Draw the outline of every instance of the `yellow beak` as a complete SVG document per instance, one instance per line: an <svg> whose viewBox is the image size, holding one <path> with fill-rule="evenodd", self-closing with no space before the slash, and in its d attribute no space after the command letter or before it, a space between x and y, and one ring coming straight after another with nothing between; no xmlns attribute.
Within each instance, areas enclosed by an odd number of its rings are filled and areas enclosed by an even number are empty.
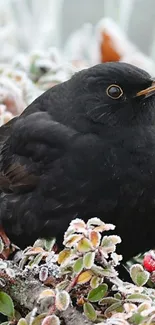
<svg viewBox="0 0 155 325"><path fill-rule="evenodd" d="M155 95L155 81L153 81L151 86L143 90L139 91L136 95L136 97L143 96L145 96L145 98L150 96Z"/></svg>

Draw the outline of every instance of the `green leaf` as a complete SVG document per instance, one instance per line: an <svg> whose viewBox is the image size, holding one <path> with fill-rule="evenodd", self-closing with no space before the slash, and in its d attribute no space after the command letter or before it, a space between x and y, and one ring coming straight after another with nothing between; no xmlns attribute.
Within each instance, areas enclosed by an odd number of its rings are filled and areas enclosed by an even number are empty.
<svg viewBox="0 0 155 325"><path fill-rule="evenodd" d="M33 247L39 247L44 248L45 246L45 239L42 239L40 238L38 239L34 242Z"/></svg>
<svg viewBox="0 0 155 325"><path fill-rule="evenodd" d="M120 293L116 292L118 293L114 294L114 298L120 300L122 299L120 298L122 298Z"/></svg>
<svg viewBox="0 0 155 325"><path fill-rule="evenodd" d="M43 313L41 314L36 317L35 318L32 322L32 324L30 325L41 325L43 320L47 315L46 313ZM30 318L28 313L27 317L26 315L26 320L27 318L31 320L32 315L32 311L30 314ZM30 322L31 321L28 321L28 325Z"/></svg>
<svg viewBox="0 0 155 325"><path fill-rule="evenodd" d="M1 291L0 294L0 313L2 313L2 314L11 318L14 317L14 307L13 302L10 296L4 292Z"/></svg>
<svg viewBox="0 0 155 325"><path fill-rule="evenodd" d="M78 258L80 259L77 259L73 267L73 271L76 273L80 273L82 271L83 267L83 258Z"/></svg>
<svg viewBox="0 0 155 325"><path fill-rule="evenodd" d="M65 280L61 282L60 282L56 285L56 289L60 290L58 291L64 290L69 286L70 282L69 280Z"/></svg>
<svg viewBox="0 0 155 325"><path fill-rule="evenodd" d="M89 302L86 303L83 305L84 313L87 318L92 321L95 321L97 317L96 311L95 310L91 303L87 303Z"/></svg>
<svg viewBox="0 0 155 325"><path fill-rule="evenodd" d="M97 276L93 276L90 282L90 285L92 289L96 288L100 285L99 284L103 283L101 281L103 280L101 278Z"/></svg>
<svg viewBox="0 0 155 325"><path fill-rule="evenodd" d="M121 240L119 236L115 235L111 235L109 236L104 236L102 240L101 245L103 247L112 247L122 242L121 241Z"/></svg>
<svg viewBox="0 0 155 325"><path fill-rule="evenodd" d="M116 303L115 303L108 307L105 312L105 315L108 319L110 317L112 312L123 312L122 302L121 301Z"/></svg>
<svg viewBox="0 0 155 325"><path fill-rule="evenodd" d="M140 313L147 310L147 311L150 310L151 305L150 302L144 302L142 303L138 306L137 311Z"/></svg>
<svg viewBox="0 0 155 325"><path fill-rule="evenodd" d="M108 268L104 268L100 266L98 266L94 264L91 269L95 275L98 275L104 277L116 277L117 273L113 267L111 266L106 267Z"/></svg>
<svg viewBox="0 0 155 325"><path fill-rule="evenodd" d="M149 279L150 275L147 271L143 269L142 265L138 264L134 264L136 265L132 265L130 269L130 275L133 281L136 285L141 286L145 285Z"/></svg>
<svg viewBox="0 0 155 325"><path fill-rule="evenodd" d="M31 266L38 265L39 265L40 261L42 260L43 254L44 253L39 253L39 254L34 257L36 258L34 258L32 263Z"/></svg>
<svg viewBox="0 0 155 325"><path fill-rule="evenodd" d="M93 267L95 256L95 252L89 252L85 254L83 258L83 264L85 268L90 269L91 269L92 265Z"/></svg>
<svg viewBox="0 0 155 325"><path fill-rule="evenodd" d="M0 323L2 325L9 325L11 323L7 321L7 322Z"/></svg>
<svg viewBox="0 0 155 325"><path fill-rule="evenodd" d="M25 318L21 318L18 322L17 325L28 325L28 324Z"/></svg>
<svg viewBox="0 0 155 325"><path fill-rule="evenodd" d="M132 315L130 319L129 318L130 323L136 325L141 324L144 318L145 317L141 317L143 316L139 313L136 313Z"/></svg>
<svg viewBox="0 0 155 325"><path fill-rule="evenodd" d="M101 276L105 276L105 272L103 271L105 271L103 267L95 265L93 265L91 269L95 275Z"/></svg>
<svg viewBox="0 0 155 325"><path fill-rule="evenodd" d="M128 295L126 299L126 301L136 303L142 303L146 301L150 301L151 303L151 298L148 296L144 294L136 293L134 294Z"/></svg>
<svg viewBox="0 0 155 325"><path fill-rule="evenodd" d="M88 295L88 300L92 302L96 302L100 300L106 295L108 288L107 283L106 285L105 283L100 285L96 288L91 290Z"/></svg>
<svg viewBox="0 0 155 325"><path fill-rule="evenodd" d="M93 248L91 243L90 240L87 239L87 238L83 238L78 242L77 246L77 250L82 253L85 253L91 251L92 249Z"/></svg>
<svg viewBox="0 0 155 325"><path fill-rule="evenodd" d="M56 241L56 239L54 238L49 238L51 239L46 239L44 243L45 247L45 248L47 251L51 251Z"/></svg>
<svg viewBox="0 0 155 325"><path fill-rule="evenodd" d="M99 305L112 305L112 304L120 302L119 299L117 299L113 297L107 297L103 298L103 299L99 301Z"/></svg>

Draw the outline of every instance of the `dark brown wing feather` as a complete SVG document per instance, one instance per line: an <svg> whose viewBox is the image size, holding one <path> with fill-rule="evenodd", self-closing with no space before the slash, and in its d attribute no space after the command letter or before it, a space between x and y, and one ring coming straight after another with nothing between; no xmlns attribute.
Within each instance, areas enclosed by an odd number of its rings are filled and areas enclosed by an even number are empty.
<svg viewBox="0 0 155 325"><path fill-rule="evenodd" d="M52 120L48 113L44 112L39 112L26 116L16 118L0 128L0 189L7 192L10 191L19 193L24 191L25 192L29 191L36 187L36 186L40 180L40 176L43 174L47 164L51 163L64 154L67 142L76 132Z"/></svg>

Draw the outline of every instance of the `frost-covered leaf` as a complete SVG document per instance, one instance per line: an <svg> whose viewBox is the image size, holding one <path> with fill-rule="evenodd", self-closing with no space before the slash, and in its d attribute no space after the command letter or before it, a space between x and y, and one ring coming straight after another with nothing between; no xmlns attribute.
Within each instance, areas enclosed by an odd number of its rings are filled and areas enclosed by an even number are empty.
<svg viewBox="0 0 155 325"><path fill-rule="evenodd" d="M101 232L113 230L115 229L115 226L112 224L103 224L105 225L98 226L94 228L94 231L99 232Z"/></svg>
<svg viewBox="0 0 155 325"><path fill-rule="evenodd" d="M56 294L56 298L55 302L56 308L60 311L66 310L68 308L70 301L70 296L67 291L63 290L64 291L58 291Z"/></svg>
<svg viewBox="0 0 155 325"><path fill-rule="evenodd" d="M75 218L77 219L72 220L68 229L69 230L73 230L75 232L82 233L86 233L86 226L85 222L81 219Z"/></svg>
<svg viewBox="0 0 155 325"><path fill-rule="evenodd" d="M51 238L49 239L45 239L44 244L45 248L47 251L51 251L56 241L56 239L55 238Z"/></svg>
<svg viewBox="0 0 155 325"><path fill-rule="evenodd" d="M99 301L99 305L112 305L112 304L120 302L119 299L117 299L113 297L105 297Z"/></svg>
<svg viewBox="0 0 155 325"><path fill-rule="evenodd" d="M34 254L34 256L39 254L40 253L45 253L44 249L41 247L33 247L31 248L23 254L26 256L33 256Z"/></svg>
<svg viewBox="0 0 155 325"><path fill-rule="evenodd" d="M18 322L17 325L28 325L28 324L25 318L21 318Z"/></svg>
<svg viewBox="0 0 155 325"><path fill-rule="evenodd" d="M93 321L95 321L97 317L96 311L95 310L91 303L87 302L83 305L83 307L85 316L90 320Z"/></svg>
<svg viewBox="0 0 155 325"><path fill-rule="evenodd" d="M19 263L19 267L20 269L24 269L24 267L26 263L28 260L28 256L24 256L20 261Z"/></svg>
<svg viewBox="0 0 155 325"><path fill-rule="evenodd" d="M89 232L89 238L93 247L96 248L99 246L101 238L101 236L99 232L92 230Z"/></svg>
<svg viewBox="0 0 155 325"><path fill-rule="evenodd" d="M55 291L51 289L46 289L42 291L39 296L38 300L43 299L47 297L51 297L49 296L54 297L55 295Z"/></svg>
<svg viewBox="0 0 155 325"><path fill-rule="evenodd" d="M122 303L120 300L119 302L117 302L108 307L105 312L105 316L108 318L111 317L112 314L119 312L123 312L123 308Z"/></svg>
<svg viewBox="0 0 155 325"><path fill-rule="evenodd" d="M82 253L90 252L89 251L93 248L91 243L89 239L85 238L83 238L78 242L77 249L78 251Z"/></svg>
<svg viewBox="0 0 155 325"><path fill-rule="evenodd" d="M48 268L44 266L42 266L39 272L39 280L42 282L46 281L46 280L48 276Z"/></svg>
<svg viewBox="0 0 155 325"><path fill-rule="evenodd" d="M92 217L94 218L90 218L87 222L87 225L88 227L93 226L97 226L104 225L104 222L100 219L96 217Z"/></svg>
<svg viewBox="0 0 155 325"><path fill-rule="evenodd" d="M107 224L105 223L100 219L96 217L89 219L87 223L87 226L90 227L94 226L95 227L94 230L97 231L101 231L101 232L105 230L105 231L108 230L114 230L115 228L116 227L112 224Z"/></svg>
<svg viewBox="0 0 155 325"><path fill-rule="evenodd" d="M140 312L143 317L147 317L151 315L154 315L155 317L155 307L151 307L148 309L146 309L142 311L139 311L139 308L137 308L137 311Z"/></svg>
<svg viewBox="0 0 155 325"><path fill-rule="evenodd" d="M63 266L63 268L61 265L61 272L63 275L67 274L65 275L72 273L73 271L72 266L68 264L68 265Z"/></svg>
<svg viewBox="0 0 155 325"><path fill-rule="evenodd" d="M48 266L52 266L54 262L55 264L58 260L58 254L55 254L52 250L50 253L49 251L47 258L46 256L45 261Z"/></svg>
<svg viewBox="0 0 155 325"><path fill-rule="evenodd" d="M114 294L114 298L119 299L117 300L121 300L121 294L118 292Z"/></svg>
<svg viewBox="0 0 155 325"><path fill-rule="evenodd" d="M28 264L29 267L32 268L34 267L34 256L30 256Z"/></svg>
<svg viewBox="0 0 155 325"><path fill-rule="evenodd" d="M121 238L119 236L115 235L112 235L108 236L104 236L101 242L101 244L102 248L106 251L104 252L111 253L115 251L115 249L116 245L120 243L121 243Z"/></svg>
<svg viewBox="0 0 155 325"><path fill-rule="evenodd" d="M73 266L73 271L76 273L80 273L82 271L83 267L83 258L82 257L78 259L77 259Z"/></svg>
<svg viewBox="0 0 155 325"><path fill-rule="evenodd" d="M38 253L40 254L37 254L33 260L32 264L31 262L31 267L36 265L40 265L39 264L41 261L43 257L43 253Z"/></svg>
<svg viewBox="0 0 155 325"><path fill-rule="evenodd" d="M15 276L15 271L12 269L8 267L7 269L6 267L6 273L10 278L14 278Z"/></svg>
<svg viewBox="0 0 155 325"><path fill-rule="evenodd" d="M88 295L88 300L91 302L96 302L100 300L106 295L108 288L107 283L106 285L105 283L100 285L96 288L91 290Z"/></svg>
<svg viewBox="0 0 155 325"><path fill-rule="evenodd" d="M122 255L118 255L117 253L113 252L112 254L111 252L111 256L110 254L112 261L113 259L113 265L115 266L119 265L121 260L122 260Z"/></svg>
<svg viewBox="0 0 155 325"><path fill-rule="evenodd" d="M130 295L129 294L126 298L126 301L136 303L142 303L146 301L151 301L151 299L148 295L139 293L134 293Z"/></svg>
<svg viewBox="0 0 155 325"><path fill-rule="evenodd" d="M4 249L4 244L1 237L0 238L0 253L2 253Z"/></svg>
<svg viewBox="0 0 155 325"><path fill-rule="evenodd" d="M5 261L1 260L0 261L0 269L6 269L7 267L7 263Z"/></svg>
<svg viewBox="0 0 155 325"><path fill-rule="evenodd" d="M104 269L103 267L95 265L93 265L91 269L92 269L93 273L98 276L103 276L103 278L105 274Z"/></svg>
<svg viewBox="0 0 155 325"><path fill-rule="evenodd" d="M130 269L130 275L134 283L139 286L142 286L146 284L148 280L150 275L147 271L143 269L143 266L139 264L134 264L136 265L132 265Z"/></svg>
<svg viewBox="0 0 155 325"><path fill-rule="evenodd" d="M10 296L4 292L1 291L0 294L0 313L1 313L6 316L10 317L10 318L14 316L14 305L12 300Z"/></svg>
<svg viewBox="0 0 155 325"><path fill-rule="evenodd" d="M62 290L66 289L70 283L70 281L69 280L65 280L61 282L59 282L56 286L56 287L59 291Z"/></svg>
<svg viewBox="0 0 155 325"><path fill-rule="evenodd" d="M95 275L99 275L103 277L105 276L106 277L115 277L117 276L117 272L115 270L112 266L109 266L105 268L101 267L102 266L93 265L91 269Z"/></svg>
<svg viewBox="0 0 155 325"><path fill-rule="evenodd" d="M90 282L91 289L92 287L93 289L98 287L98 285L102 283L103 279L97 276L93 276Z"/></svg>
<svg viewBox="0 0 155 325"><path fill-rule="evenodd" d="M72 220L70 224L72 226L76 228L80 228L78 227L82 228L86 228L86 224L85 223L82 219L78 218L77 218L73 220Z"/></svg>
<svg viewBox="0 0 155 325"><path fill-rule="evenodd" d="M146 302L145 302L143 303L142 303L138 306L137 311L141 313L141 312L150 310L151 309L152 309L151 305L151 301L150 303ZM155 308L154 306L154 310L155 312Z"/></svg>
<svg viewBox="0 0 155 325"><path fill-rule="evenodd" d="M71 250L67 249L65 249L61 251L58 256L58 263L63 265L69 261L70 259L71 253L72 255Z"/></svg>
<svg viewBox="0 0 155 325"><path fill-rule="evenodd" d="M126 304L125 302L123 306L126 313L131 313L136 311L137 310L137 306L134 304L130 302L127 302Z"/></svg>
<svg viewBox="0 0 155 325"><path fill-rule="evenodd" d="M43 313L35 317L35 319L31 322L33 323L30 322L31 325L42 325L42 323L43 319L48 315L44 313ZM28 317L29 319L29 317L26 316L26 321L27 319ZM29 316L29 314L27 315ZM30 315L30 317L31 319L31 317ZM31 315L31 312L30 314ZM29 322L28 323L29 325Z"/></svg>
<svg viewBox="0 0 155 325"><path fill-rule="evenodd" d="M92 277L92 273L89 269L88 271L85 271L80 274L77 280L77 284L83 284L89 282Z"/></svg>
<svg viewBox="0 0 155 325"><path fill-rule="evenodd" d="M44 246L45 242L45 239L38 239L34 242L33 247L40 247L44 248L45 244Z"/></svg>
<svg viewBox="0 0 155 325"><path fill-rule="evenodd" d="M73 234L68 236L64 239L63 244L63 245L67 247L68 248L75 247L75 246L83 237L83 235L79 234Z"/></svg>
<svg viewBox="0 0 155 325"><path fill-rule="evenodd" d="M92 265L93 266L95 258L95 252L89 252L85 254L83 258L83 266L87 269L91 269Z"/></svg>
<svg viewBox="0 0 155 325"><path fill-rule="evenodd" d="M42 325L60 325L60 319L55 315L52 315L45 317L43 321L42 320Z"/></svg>
<svg viewBox="0 0 155 325"><path fill-rule="evenodd" d="M144 319L142 315L141 314L137 312L138 313L134 313L129 319L130 323L134 325L142 324L143 319Z"/></svg>
<svg viewBox="0 0 155 325"><path fill-rule="evenodd" d="M6 286L6 281L2 278L0 276L0 285L1 289Z"/></svg>

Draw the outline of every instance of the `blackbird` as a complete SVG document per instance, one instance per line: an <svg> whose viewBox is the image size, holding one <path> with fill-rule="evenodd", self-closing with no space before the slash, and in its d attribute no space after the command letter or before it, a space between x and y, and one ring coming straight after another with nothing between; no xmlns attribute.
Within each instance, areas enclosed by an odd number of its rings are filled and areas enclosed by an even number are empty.
<svg viewBox="0 0 155 325"><path fill-rule="evenodd" d="M122 239L119 252L123 254L125 260L144 250L151 248L155 245L155 107L155 82L148 73L132 65L117 62L101 64L78 72L69 80L53 87L38 98L18 117L16 117L0 128L0 223L9 238L16 244L22 248L33 243L39 236L45 238L56 236L58 243L62 242L64 233L73 218L79 217L85 220L96 215L105 222L116 224L116 232Z"/></svg>

